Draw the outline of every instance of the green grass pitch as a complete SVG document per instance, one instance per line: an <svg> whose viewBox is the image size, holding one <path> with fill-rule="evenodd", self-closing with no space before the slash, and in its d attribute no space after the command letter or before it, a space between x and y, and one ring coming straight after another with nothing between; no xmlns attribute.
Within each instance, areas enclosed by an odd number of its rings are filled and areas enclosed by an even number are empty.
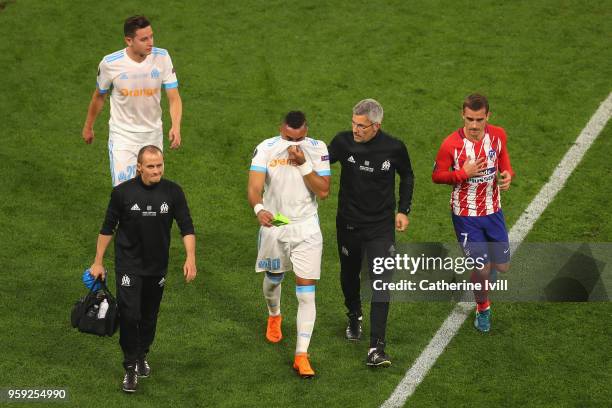
<svg viewBox="0 0 612 408"><path fill-rule="evenodd" d="M510 227L539 190L602 100L612 91L612 1L487 1L474 3L447 1L238 1L181 2L0 0L0 175L0 388L63 387L70 391L70 406L377 407L387 398L451 310L451 303L392 304L387 338L393 367L372 372L363 365L367 344L346 344L334 226L340 168L333 166L332 195L319 205L324 241L323 275L317 291L318 315L310 351L317 378L304 382L292 372L296 303L292 279L285 280L283 302L285 340L277 346L264 341L266 311L261 292L261 277L254 274L257 226L246 198L247 172L254 146L275 134L283 113L294 108L307 112L311 136L329 142L336 132L350 127L351 108L360 98L375 97L385 106L384 129L407 143L417 178L409 231L397 239L401 242L452 241L453 233L447 206L450 187L431 184L431 166L442 138L459 126L461 98L476 90L490 96L493 123L508 129L510 153L517 176L502 203ZM122 369L117 337L102 339L78 333L68 325L70 306L83 292L80 274L93 260L96 238L111 190L107 152L108 104L96 124L94 145L86 146L79 137L101 57L122 47L122 21L136 12L151 18L157 46L169 49L178 74L184 106L183 147L166 155L166 177L180 183L186 192L198 233L198 279L188 286L182 279L183 248L175 228L167 286L150 361L154 371L133 396L120 392ZM482 337L467 322L406 405L413 407L466 406L605 407L612 402L611 303L573 304L520 303L496 305L493 332ZM535 225L527 241L612 242L612 223L609 217L612 129L609 123L565 187ZM165 132L170 123L164 96ZM112 268L112 251L107 254L106 266Z"/></svg>

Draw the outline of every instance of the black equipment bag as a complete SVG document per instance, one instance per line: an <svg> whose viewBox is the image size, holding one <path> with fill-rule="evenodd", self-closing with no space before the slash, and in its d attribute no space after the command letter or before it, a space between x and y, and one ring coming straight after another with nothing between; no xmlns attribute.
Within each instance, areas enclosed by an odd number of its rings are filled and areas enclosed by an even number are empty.
<svg viewBox="0 0 612 408"><path fill-rule="evenodd" d="M104 281L98 280L101 284L101 288L97 291L90 290L88 294L77 301L72 308L71 317L71 324L81 332L93 334L100 336L112 336L117 330L119 325L119 321L117 301L107 287ZM99 319L98 314L100 306L105 299L108 303L108 309L105 316ZM92 289L96 286L94 282Z"/></svg>

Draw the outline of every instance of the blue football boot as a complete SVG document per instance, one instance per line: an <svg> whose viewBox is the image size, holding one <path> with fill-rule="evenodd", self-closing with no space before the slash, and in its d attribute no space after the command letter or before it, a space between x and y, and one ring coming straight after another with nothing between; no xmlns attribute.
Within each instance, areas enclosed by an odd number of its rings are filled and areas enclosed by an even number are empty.
<svg viewBox="0 0 612 408"><path fill-rule="evenodd" d="M475 317L474 324L475 328L481 332L485 333L490 331L491 323L491 308L481 312L477 312Z"/></svg>

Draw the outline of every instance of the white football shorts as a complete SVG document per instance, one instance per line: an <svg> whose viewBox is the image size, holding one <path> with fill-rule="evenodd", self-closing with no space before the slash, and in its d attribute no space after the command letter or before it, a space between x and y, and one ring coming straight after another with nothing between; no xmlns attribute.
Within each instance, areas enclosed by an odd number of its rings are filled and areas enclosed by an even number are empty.
<svg viewBox="0 0 612 408"><path fill-rule="evenodd" d="M258 254L255 268L257 272L264 272L279 273L292 270L299 278L320 280L323 241L317 215L316 214L303 221L295 222L279 227L260 227L258 243Z"/></svg>
<svg viewBox="0 0 612 408"><path fill-rule="evenodd" d="M110 127L108 143L110 166L112 182L113 187L136 176L136 166L138 153L143 146L150 145L154 145L163 150L163 134L161 130L153 132L134 134L127 135L125 131L121 131ZM142 142L138 144L134 142L139 138Z"/></svg>

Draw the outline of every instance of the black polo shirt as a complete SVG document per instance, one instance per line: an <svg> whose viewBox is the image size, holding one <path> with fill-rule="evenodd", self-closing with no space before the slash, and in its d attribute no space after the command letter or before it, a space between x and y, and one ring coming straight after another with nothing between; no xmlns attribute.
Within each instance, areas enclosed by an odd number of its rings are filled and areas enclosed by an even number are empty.
<svg viewBox="0 0 612 408"><path fill-rule="evenodd" d="M409 213L413 194L414 177L408 152L403 142L379 130L373 139L365 143L358 143L354 141L352 131L339 132L328 146L331 164L337 161L341 162L341 172L338 211L338 216L350 223L357 225L366 225L395 219L396 208L395 185L395 173L400 176L399 191L398 212Z"/></svg>
<svg viewBox="0 0 612 408"><path fill-rule="evenodd" d="M104 222L101 229L100 234L105 235L112 235L116 227L115 246L115 268L118 273L128 273L145 276L164 276L167 271L170 240L170 233L173 221L176 220L182 236L194 234L194 229L188 206L183 192L179 185L171 181L163 179L158 183L150 186L145 185L139 176L115 187L112 191Z"/></svg>

